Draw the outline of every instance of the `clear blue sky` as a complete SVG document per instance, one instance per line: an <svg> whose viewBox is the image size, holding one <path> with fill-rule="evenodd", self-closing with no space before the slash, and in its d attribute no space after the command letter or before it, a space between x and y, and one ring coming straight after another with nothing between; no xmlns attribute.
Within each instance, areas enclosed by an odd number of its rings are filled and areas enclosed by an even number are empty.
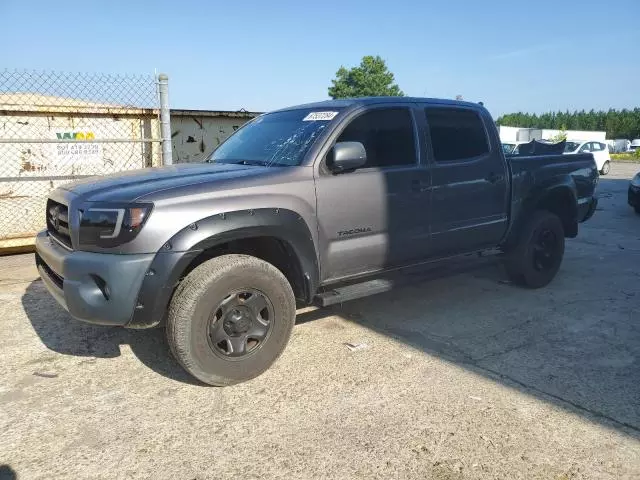
<svg viewBox="0 0 640 480"><path fill-rule="evenodd" d="M170 75L170 99L172 108L265 110L326 98L331 79L340 65L353 66L366 54L382 55L405 94L450 98L461 93L465 99L484 102L494 115L518 110L536 112L561 109L640 107L640 0L564 0L504 1L500 0L390 1L361 0L227 1L71 1L0 0L0 67L96 72L139 73L162 71Z"/></svg>

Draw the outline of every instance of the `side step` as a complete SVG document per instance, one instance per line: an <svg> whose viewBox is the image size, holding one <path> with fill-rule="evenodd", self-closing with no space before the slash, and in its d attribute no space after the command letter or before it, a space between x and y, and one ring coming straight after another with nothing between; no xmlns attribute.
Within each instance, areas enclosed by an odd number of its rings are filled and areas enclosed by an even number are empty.
<svg viewBox="0 0 640 480"><path fill-rule="evenodd" d="M325 291L318 293L314 298L314 304L319 307L325 307L368 296L390 291L397 288L462 273L468 273L479 268L484 268L496 260L498 251L483 251L483 254L466 254L453 257L444 262L435 262L419 266L402 268L394 272L389 272L371 280L334 287L330 287Z"/></svg>
<svg viewBox="0 0 640 480"><path fill-rule="evenodd" d="M398 285L394 282L387 279L376 279L367 281L330 290L326 292L320 293L314 298L314 304L320 307L325 307L347 301L390 291Z"/></svg>

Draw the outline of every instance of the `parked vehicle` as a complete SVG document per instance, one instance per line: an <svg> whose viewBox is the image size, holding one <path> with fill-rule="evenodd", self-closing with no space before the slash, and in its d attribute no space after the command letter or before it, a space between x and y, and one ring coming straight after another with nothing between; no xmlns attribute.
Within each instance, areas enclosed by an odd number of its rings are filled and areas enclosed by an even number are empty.
<svg viewBox="0 0 640 480"><path fill-rule="evenodd" d="M517 141L512 151L511 152L512 155L516 155L520 154L520 147L521 145L529 143L530 142L521 141Z"/></svg>
<svg viewBox="0 0 640 480"><path fill-rule="evenodd" d="M609 153L624 153L630 150L631 141L627 139L615 139L611 140L607 140L606 142L609 147Z"/></svg>
<svg viewBox="0 0 640 480"><path fill-rule="evenodd" d="M504 142L500 145L502 145L503 153L506 155L512 154L513 151L516 146L516 143L512 143Z"/></svg>
<svg viewBox="0 0 640 480"><path fill-rule="evenodd" d="M503 142L502 144L502 148L505 155L516 155L520 154L520 147L521 145L529 143L530 142L521 141L518 141L514 142Z"/></svg>
<svg viewBox="0 0 640 480"><path fill-rule="evenodd" d="M227 385L247 380L264 372L284 350L295 322L296 303L325 306L390 289L401 282L386 277L401 269L475 252L502 252L509 277L518 284L535 289L549 284L559 270L567 238L577 237L579 223L593 215L597 202L594 192L599 176L592 155L517 157L505 158L493 119L483 106L465 102L411 98L363 98L308 104L264 114L243 126L216 149L206 163L176 165L83 180L52 191L46 207L47 228L36 237L36 264L48 290L75 318L92 323L139 328L165 325L169 346L180 364L195 377L211 385Z"/></svg>
<svg viewBox="0 0 640 480"><path fill-rule="evenodd" d="M630 152L634 152L639 149L640 149L640 139L633 139L631 143L628 150Z"/></svg>
<svg viewBox="0 0 640 480"><path fill-rule="evenodd" d="M577 142L579 141L567 141L564 154L592 153L598 169L601 175L607 175L610 170L610 166L611 158L607 144L601 142L589 141Z"/></svg>
<svg viewBox="0 0 640 480"><path fill-rule="evenodd" d="M640 214L640 172L638 172L633 178L630 183L628 190L628 202L630 206L632 206L637 214Z"/></svg>
<svg viewBox="0 0 640 480"><path fill-rule="evenodd" d="M513 155L528 156L553 155L558 155L563 153L565 148L565 141L555 143L548 140L533 140L528 142L518 142L518 144L514 151Z"/></svg>

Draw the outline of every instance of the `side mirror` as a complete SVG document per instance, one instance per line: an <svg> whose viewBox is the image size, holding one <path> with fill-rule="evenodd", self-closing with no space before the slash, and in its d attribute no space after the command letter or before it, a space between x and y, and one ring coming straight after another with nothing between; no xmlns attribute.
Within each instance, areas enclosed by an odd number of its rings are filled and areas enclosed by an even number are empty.
<svg viewBox="0 0 640 480"><path fill-rule="evenodd" d="M365 147L361 142L340 142L335 144L333 151L333 161L331 165L331 170L335 173L339 173L356 169L366 164L367 158Z"/></svg>

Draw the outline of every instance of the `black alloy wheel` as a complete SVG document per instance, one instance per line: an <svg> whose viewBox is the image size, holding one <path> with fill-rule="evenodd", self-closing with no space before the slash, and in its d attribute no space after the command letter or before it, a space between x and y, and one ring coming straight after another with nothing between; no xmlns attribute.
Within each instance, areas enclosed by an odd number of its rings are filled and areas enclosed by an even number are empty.
<svg viewBox="0 0 640 480"><path fill-rule="evenodd" d="M539 210L532 213L519 229L517 241L505 250L505 266L508 276L514 283L531 288L540 288L549 284L557 274L563 259L565 244L565 236L562 221L558 216L551 212L543 210Z"/></svg>
<svg viewBox="0 0 640 480"><path fill-rule="evenodd" d="M270 301L263 293L251 288L244 288L228 295L213 311L210 318L208 335L211 347L215 353L230 360L237 359L253 353L260 347L269 336L274 315L274 309Z"/></svg>
<svg viewBox="0 0 640 480"><path fill-rule="evenodd" d="M554 232L549 229L543 229L539 231L533 247L533 254L532 258L534 263L534 268L538 271L544 271L553 268L556 261L556 256L558 252L558 241Z"/></svg>

